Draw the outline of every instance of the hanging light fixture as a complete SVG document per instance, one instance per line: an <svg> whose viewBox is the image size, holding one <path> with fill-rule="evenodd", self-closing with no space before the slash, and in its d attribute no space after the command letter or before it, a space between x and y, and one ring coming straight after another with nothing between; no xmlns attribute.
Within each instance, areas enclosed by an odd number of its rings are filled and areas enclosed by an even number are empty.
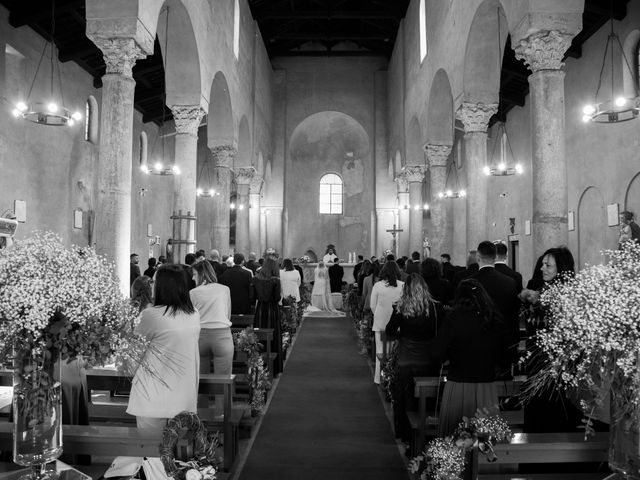
<svg viewBox="0 0 640 480"><path fill-rule="evenodd" d="M493 151L491 156L492 160L496 158L496 150L499 144L500 146L500 158L498 163L492 166L486 166L482 169L486 176L509 176L523 173L523 168L521 164L517 163L514 165L510 164L507 155L507 151L511 154L511 160L515 158L507 135L505 126L503 122L499 122L497 129L496 139L494 143Z"/></svg>
<svg viewBox="0 0 640 480"><path fill-rule="evenodd" d="M445 189L437 194L438 198L443 199L448 199L465 198L467 194L466 190L459 188L458 181L458 177L457 172L458 168L455 161L455 156L452 162L448 164L447 168L447 172L445 182ZM449 183L449 178L453 170L454 175L455 189L447 188L447 186Z"/></svg>
<svg viewBox="0 0 640 480"><path fill-rule="evenodd" d="M202 182L203 174L206 168L206 176L207 180L204 187L199 185L196 189L196 196L203 198L212 198L219 195L219 193L213 187L211 180L209 166L209 160L205 157L204 161L197 178Z"/></svg>
<svg viewBox="0 0 640 480"><path fill-rule="evenodd" d="M586 105L583 109L583 116L582 118L585 123L589 122L606 123L616 123L635 119L640 111L638 100L638 88L635 75L626 56L618 35L614 32L613 13L613 0L610 7L610 31L605 48L598 83L595 94L593 103ZM626 67L629 71L633 84L633 96L616 95L614 83L615 81L615 62L614 47L617 45L620 50L621 55L624 62L623 68ZM611 82L610 96L603 101L599 101L599 95L607 59L607 52L610 56Z"/></svg>
<svg viewBox="0 0 640 480"><path fill-rule="evenodd" d="M32 81L28 92L27 99L18 101L12 111L12 115L17 118L21 118L25 120L43 125L58 126L72 126L78 121L82 119L82 115L79 111L71 112L65 105L63 93L60 68L55 51L55 0L52 1L51 24L51 37L50 42L46 41ZM50 94L49 98L37 101L33 101L31 97L36 80L41 66L46 54L47 47L50 47L50 55L49 57L51 69L49 82L50 88ZM60 95L59 99L55 98L54 87L54 80L56 65L57 67L58 86Z"/></svg>
<svg viewBox="0 0 640 480"><path fill-rule="evenodd" d="M153 163L151 167L146 164L141 165L141 170L146 174L152 174L166 176L178 175L181 173L178 166L174 164L165 164L165 152L166 134L160 135L162 143L161 148L162 152L161 159ZM168 54L168 43L169 29L168 25L169 13L169 8L167 5L166 9L165 32L165 44L163 54L163 66L166 79L166 77ZM162 126L165 126L166 114L166 81L162 101Z"/></svg>

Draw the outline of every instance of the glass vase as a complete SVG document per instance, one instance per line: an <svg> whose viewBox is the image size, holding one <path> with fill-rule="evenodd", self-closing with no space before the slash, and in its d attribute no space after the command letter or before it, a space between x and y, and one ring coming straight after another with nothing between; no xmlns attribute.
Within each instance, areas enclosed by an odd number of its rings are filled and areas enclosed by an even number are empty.
<svg viewBox="0 0 640 480"><path fill-rule="evenodd" d="M13 395L14 447L13 460L16 464L31 468L31 471L19 480L40 480L56 478L55 470L46 470L46 464L58 458L62 453L61 385L60 380L60 363L51 358L50 352L45 352L39 356L32 352L18 352L14 359L13 382Z"/></svg>
<svg viewBox="0 0 640 480"><path fill-rule="evenodd" d="M609 441L609 467L615 473L617 478L628 480L640 480L640 411L636 411L633 415L625 414L619 414L621 405L618 405L622 400L613 394L611 404L611 411Z"/></svg>

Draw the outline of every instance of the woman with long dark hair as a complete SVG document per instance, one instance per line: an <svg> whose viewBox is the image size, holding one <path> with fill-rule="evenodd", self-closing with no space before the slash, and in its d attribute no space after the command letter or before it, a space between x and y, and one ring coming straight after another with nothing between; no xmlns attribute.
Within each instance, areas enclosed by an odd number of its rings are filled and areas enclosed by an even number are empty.
<svg viewBox="0 0 640 480"><path fill-rule="evenodd" d="M452 433L464 417L473 417L478 408L498 409L498 394L494 383L496 370L500 357L508 341L504 332L501 315L482 285L474 279L467 279L460 282L456 290L452 310L445 320L435 340L429 342L428 352L433 361L439 363L449 360L447 379L444 387L439 418L439 429L438 436L446 436Z"/></svg>
<svg viewBox="0 0 640 480"><path fill-rule="evenodd" d="M254 284L257 302L255 311L254 322L254 327L259 328L269 328L273 329L272 352L278 353L274 363L274 372L272 372L274 377L283 371L283 360L281 324L280 316L279 303L281 299L281 286L277 261L271 257L267 257L264 261L262 268L258 271L254 280Z"/></svg>
<svg viewBox="0 0 640 480"><path fill-rule="evenodd" d="M200 316L190 300L188 285L189 277L181 265L170 264L161 266L155 274L155 293L154 306L146 309L141 312L135 331L149 340L154 347L145 356L145 360L149 365L150 369L138 369L133 379L127 413L135 415L138 428L151 429L161 431L168 419L183 411L197 412L197 397L199 377L199 353L198 342L200 330Z"/></svg>
<svg viewBox="0 0 640 480"><path fill-rule="evenodd" d="M288 258L283 260L282 268L280 271L280 277L282 288L282 298L293 297L297 303L300 301L300 293L301 277L298 271L294 267L292 260Z"/></svg>
<svg viewBox="0 0 640 480"><path fill-rule="evenodd" d="M393 405L394 413L394 422L396 437L407 443L411 440L411 428L407 415L407 411L416 411L417 405L413 385L413 377L420 376L438 376L440 365L432 361L427 352L428 341L433 339L437 333L439 325L443 318L443 312L441 303L434 301L430 295L428 286L420 275L412 272L407 278L402 290L402 294L387 325L385 330L388 337L398 339L398 362Z"/></svg>

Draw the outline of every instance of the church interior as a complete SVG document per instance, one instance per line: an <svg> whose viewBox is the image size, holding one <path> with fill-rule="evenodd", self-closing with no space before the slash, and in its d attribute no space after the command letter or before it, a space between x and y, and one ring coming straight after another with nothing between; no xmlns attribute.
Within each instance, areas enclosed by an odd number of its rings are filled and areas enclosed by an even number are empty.
<svg viewBox="0 0 640 480"><path fill-rule="evenodd" d="M625 0L223 0L0 0L0 93L0 217L17 220L14 242L40 231L54 231L66 245L91 246L115 265L123 293L128 296L130 255L136 253L144 266L151 257L168 256L175 264L197 250L217 250L223 255L275 252L282 258L320 260L331 243L342 263L355 263L357 256L450 255L453 265L466 265L468 253L484 240L504 242L508 247L509 265L526 279L533 277L536 261L548 248L566 246L575 255L576 270L603 262L602 250L617 249L623 211L640 216L640 170L638 129L640 61L640 2ZM382 473L377 478L404 478Z"/></svg>

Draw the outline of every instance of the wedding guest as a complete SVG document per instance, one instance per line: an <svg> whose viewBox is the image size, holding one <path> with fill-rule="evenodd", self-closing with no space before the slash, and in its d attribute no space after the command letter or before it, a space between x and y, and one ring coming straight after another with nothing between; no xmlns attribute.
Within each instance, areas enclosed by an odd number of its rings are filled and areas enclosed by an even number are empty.
<svg viewBox="0 0 640 480"><path fill-rule="evenodd" d="M360 269L361 269L363 265L364 259L363 255L357 255L357 262L354 267L353 271L353 275L355 282L358 282L359 275Z"/></svg>
<svg viewBox="0 0 640 480"><path fill-rule="evenodd" d="M464 417L473 417L478 409L489 409L497 411L498 397L495 383L495 373L499 360L499 356L506 346L506 340L501 315L482 285L476 279L465 279L457 287L452 310L443 323L435 339L428 344L428 353L434 362L439 363L449 361L447 380L444 387L440 412L438 436L444 437L451 434Z"/></svg>
<svg viewBox="0 0 640 480"><path fill-rule="evenodd" d="M238 253L233 256L234 262L234 266L225 270L219 280L221 284L225 285L229 288L231 296L231 314L250 314L253 310L253 305L255 300L255 296L253 278L251 271L243 267L244 261L244 256Z"/></svg>
<svg viewBox="0 0 640 480"><path fill-rule="evenodd" d="M140 269L138 265L139 261L139 255L133 252L130 256L130 285L132 285L135 279L140 276Z"/></svg>
<svg viewBox="0 0 640 480"><path fill-rule="evenodd" d="M622 248L622 244L627 241L631 240L636 242L640 242L640 227L634 220L634 214L629 211L624 211L620 213L619 218L621 224L621 228L619 233L618 246L619 249Z"/></svg>
<svg viewBox="0 0 640 480"><path fill-rule="evenodd" d="M209 261L215 272L217 278L220 278L227 267L225 263L220 261L220 254L218 250L212 249L210 252L210 257Z"/></svg>
<svg viewBox="0 0 640 480"><path fill-rule="evenodd" d="M148 259L148 268L144 271L143 275L144 275L152 279L154 275L157 267L156 266L157 263L156 258L152 257Z"/></svg>
<svg viewBox="0 0 640 480"><path fill-rule="evenodd" d="M459 283L466 278L470 277L479 271L479 265L477 261L477 250L470 250L467 258L466 267L456 272L453 277L452 287L456 288Z"/></svg>
<svg viewBox="0 0 640 480"><path fill-rule="evenodd" d="M283 262L283 268L280 272L280 277L282 288L282 295L284 299L290 296L294 298L296 302L300 302L300 292L301 278L299 272L295 269L292 260L286 257Z"/></svg>
<svg viewBox="0 0 640 480"><path fill-rule="evenodd" d="M371 291L371 298L370 302L373 315L373 323L372 330L375 336L376 359L374 377L374 383L380 384L380 359L386 356L386 338L385 329L393 310L393 304L399 300L402 293L403 282L399 280L400 276L400 271L395 260L388 260L384 265L380 273L380 280L376 282Z"/></svg>
<svg viewBox="0 0 640 480"><path fill-rule="evenodd" d="M371 269L368 273L363 279L363 283L362 304L364 312L371 311L371 293L374 285L378 280L378 276L381 268L380 264L376 261L371 264Z"/></svg>
<svg viewBox="0 0 640 480"><path fill-rule="evenodd" d="M254 275L256 274L257 270L257 269L259 265L256 260L257 256L255 252L250 252L248 256L248 259L246 263L246 267L250 269Z"/></svg>
<svg viewBox="0 0 640 480"><path fill-rule="evenodd" d="M398 339L398 362L393 404L395 435L405 443L409 443L411 436L411 428L408 417L407 411L417 411L417 403L414 393L413 377L418 376L435 376L439 374L440 364L432 361L427 352L428 341L433 339L437 333L444 314L441 304L431 297L428 286L419 274L413 273L408 276L402 291L402 295L397 304L385 329L387 336Z"/></svg>
<svg viewBox="0 0 640 480"><path fill-rule="evenodd" d="M189 298L188 283L188 275L180 265L164 265L156 272L154 306L142 311L135 332L146 337L155 347L147 351L144 358L150 369L138 368L132 382L132 388L126 413L136 416L137 428L161 431L168 419L183 411L197 412L197 396L199 376L199 351L198 342L200 331L200 317Z"/></svg>
<svg viewBox="0 0 640 480"><path fill-rule="evenodd" d="M452 299L453 295L453 291L450 284L446 279L442 278L441 271L441 265L435 258L426 258L421 265L421 275L427 285L432 298L444 304L448 304Z"/></svg>
<svg viewBox="0 0 640 480"><path fill-rule="evenodd" d="M445 253L440 256L442 269L442 275L453 287L453 280L454 276L457 271L457 267L451 264L451 255Z"/></svg>
<svg viewBox="0 0 640 480"><path fill-rule="evenodd" d="M354 276L356 283L357 283L358 295L361 298L363 294L363 283L364 279L371 273L372 268L372 264L370 260L364 260L362 263L357 276Z"/></svg>
<svg viewBox="0 0 640 480"><path fill-rule="evenodd" d="M279 305L281 298L281 286L277 261L272 258L266 258L261 268L254 279L254 283L257 301L254 319L254 328L269 328L273 329L272 352L278 353L274 363L274 370L273 374L274 378L282 372L283 368L283 358L281 325Z"/></svg>
<svg viewBox="0 0 640 480"><path fill-rule="evenodd" d="M145 275L143 275L135 279L131 287L131 304L140 312L152 305L152 279Z"/></svg>
<svg viewBox="0 0 640 480"><path fill-rule="evenodd" d="M192 253L188 253L185 255L185 259L184 264L189 266L193 266L196 262L196 255Z"/></svg>
<svg viewBox="0 0 640 480"><path fill-rule="evenodd" d="M420 273L421 268L420 257L420 252L414 251L411 255L411 259L407 261L406 265L405 270L408 275L414 273Z"/></svg>
<svg viewBox="0 0 640 480"><path fill-rule="evenodd" d="M405 269L406 269L407 261L404 257L400 257L402 258L398 258L396 262L400 271L400 277L399 279L404 282L408 276L408 275Z"/></svg>

